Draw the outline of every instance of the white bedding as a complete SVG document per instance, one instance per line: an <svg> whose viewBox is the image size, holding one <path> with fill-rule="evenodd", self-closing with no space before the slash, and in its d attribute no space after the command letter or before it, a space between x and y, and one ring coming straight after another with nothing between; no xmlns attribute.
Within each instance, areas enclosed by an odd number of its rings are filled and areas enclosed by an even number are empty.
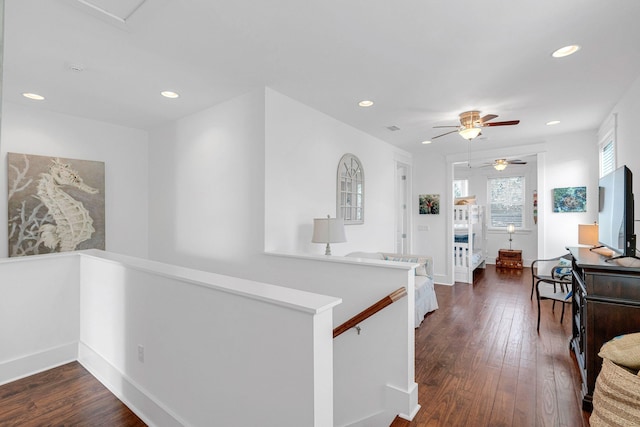
<svg viewBox="0 0 640 427"><path fill-rule="evenodd" d="M435 292L433 278L426 276L415 276L415 328L418 328L424 319L426 314L439 308Z"/></svg>

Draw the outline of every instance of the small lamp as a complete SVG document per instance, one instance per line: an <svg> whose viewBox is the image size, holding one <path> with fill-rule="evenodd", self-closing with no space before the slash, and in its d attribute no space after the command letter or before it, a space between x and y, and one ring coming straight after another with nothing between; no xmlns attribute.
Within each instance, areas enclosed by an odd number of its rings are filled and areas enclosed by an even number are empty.
<svg viewBox="0 0 640 427"><path fill-rule="evenodd" d="M346 238L344 226L344 220L341 218L331 218L328 214L326 218L314 218L314 226L312 240L313 243L326 243L325 255L331 255L330 243L335 243L346 242Z"/></svg>
<svg viewBox="0 0 640 427"><path fill-rule="evenodd" d="M598 246L599 242L598 238L599 228L597 223L592 224L579 224L578 235L578 243L581 245L588 245L594 248Z"/></svg>
<svg viewBox="0 0 640 427"><path fill-rule="evenodd" d="M509 248L511 251L512 247L512 234L515 233L515 225L512 223L511 223L507 225L507 231L509 234Z"/></svg>

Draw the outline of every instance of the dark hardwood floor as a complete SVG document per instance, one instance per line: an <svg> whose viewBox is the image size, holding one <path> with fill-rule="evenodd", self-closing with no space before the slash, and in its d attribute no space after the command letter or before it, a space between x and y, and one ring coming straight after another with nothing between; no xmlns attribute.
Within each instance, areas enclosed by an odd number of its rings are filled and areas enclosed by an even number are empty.
<svg viewBox="0 0 640 427"><path fill-rule="evenodd" d="M419 402L422 408L412 422L394 422L393 427L454 426L480 427L485 426L588 426L588 413L582 411L579 393L580 375L574 359L569 349L569 339L571 335L571 316L566 314L562 326L560 322L561 305L557 305L555 314L551 311L552 302L543 300L540 333L536 331L537 309L535 299L530 301L531 280L530 269L525 268L519 276L514 270L497 269L491 265L476 278L474 285L435 286L440 309L429 315L421 327L416 330L416 381L419 385Z"/></svg>
<svg viewBox="0 0 640 427"><path fill-rule="evenodd" d="M0 386L0 426L19 426L23 427L42 426L146 426L143 422L76 361L8 384Z"/></svg>
<svg viewBox="0 0 640 427"><path fill-rule="evenodd" d="M550 301L544 301L540 333L536 332L537 309L534 301L529 300L531 285L529 268L518 275L511 271L497 272L494 266L488 266L472 285L435 286L440 308L429 316L416 332L416 380L419 384L419 402L422 408L413 421L395 420L393 427L456 426L480 427L485 426L588 426L588 414L581 411L578 369L568 347L571 330L570 316L565 316L564 325L559 324L560 310L552 314ZM0 426L77 426L144 426L143 422L138 418L80 365L74 362L0 387Z"/></svg>

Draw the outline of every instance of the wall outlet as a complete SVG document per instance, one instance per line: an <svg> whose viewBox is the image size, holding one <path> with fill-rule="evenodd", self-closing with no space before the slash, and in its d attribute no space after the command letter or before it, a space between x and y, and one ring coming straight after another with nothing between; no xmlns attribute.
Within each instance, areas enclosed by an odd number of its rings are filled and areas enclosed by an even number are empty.
<svg viewBox="0 0 640 427"><path fill-rule="evenodd" d="M418 231L429 231L430 227L427 225L419 225L418 227Z"/></svg>
<svg viewBox="0 0 640 427"><path fill-rule="evenodd" d="M144 346L142 345L138 345L138 358L139 362L144 363Z"/></svg>

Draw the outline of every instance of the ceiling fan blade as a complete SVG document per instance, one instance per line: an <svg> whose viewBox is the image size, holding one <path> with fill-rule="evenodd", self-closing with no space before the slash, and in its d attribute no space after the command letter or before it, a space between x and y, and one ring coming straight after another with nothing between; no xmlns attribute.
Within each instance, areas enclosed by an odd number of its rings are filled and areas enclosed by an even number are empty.
<svg viewBox="0 0 640 427"><path fill-rule="evenodd" d="M519 124L520 120L510 120L512 121L493 122L487 123L483 123L482 125L483 127L502 126L516 125Z"/></svg>
<svg viewBox="0 0 640 427"><path fill-rule="evenodd" d="M511 164L517 164L521 165L528 164L526 163L528 162L516 159L515 159L513 160L509 160L508 163Z"/></svg>
<svg viewBox="0 0 640 427"><path fill-rule="evenodd" d="M437 136L431 138L432 140L446 135L450 135L449 134L457 132L457 128L456 130L453 130Z"/></svg>
<svg viewBox="0 0 640 427"><path fill-rule="evenodd" d="M450 126L444 125L440 125L442 126L433 126L433 128L455 128L453 127L457 128L461 126L457 125L448 125Z"/></svg>
<svg viewBox="0 0 640 427"><path fill-rule="evenodd" d="M485 123L498 117L498 115L490 114L488 114L480 118L480 123Z"/></svg>

